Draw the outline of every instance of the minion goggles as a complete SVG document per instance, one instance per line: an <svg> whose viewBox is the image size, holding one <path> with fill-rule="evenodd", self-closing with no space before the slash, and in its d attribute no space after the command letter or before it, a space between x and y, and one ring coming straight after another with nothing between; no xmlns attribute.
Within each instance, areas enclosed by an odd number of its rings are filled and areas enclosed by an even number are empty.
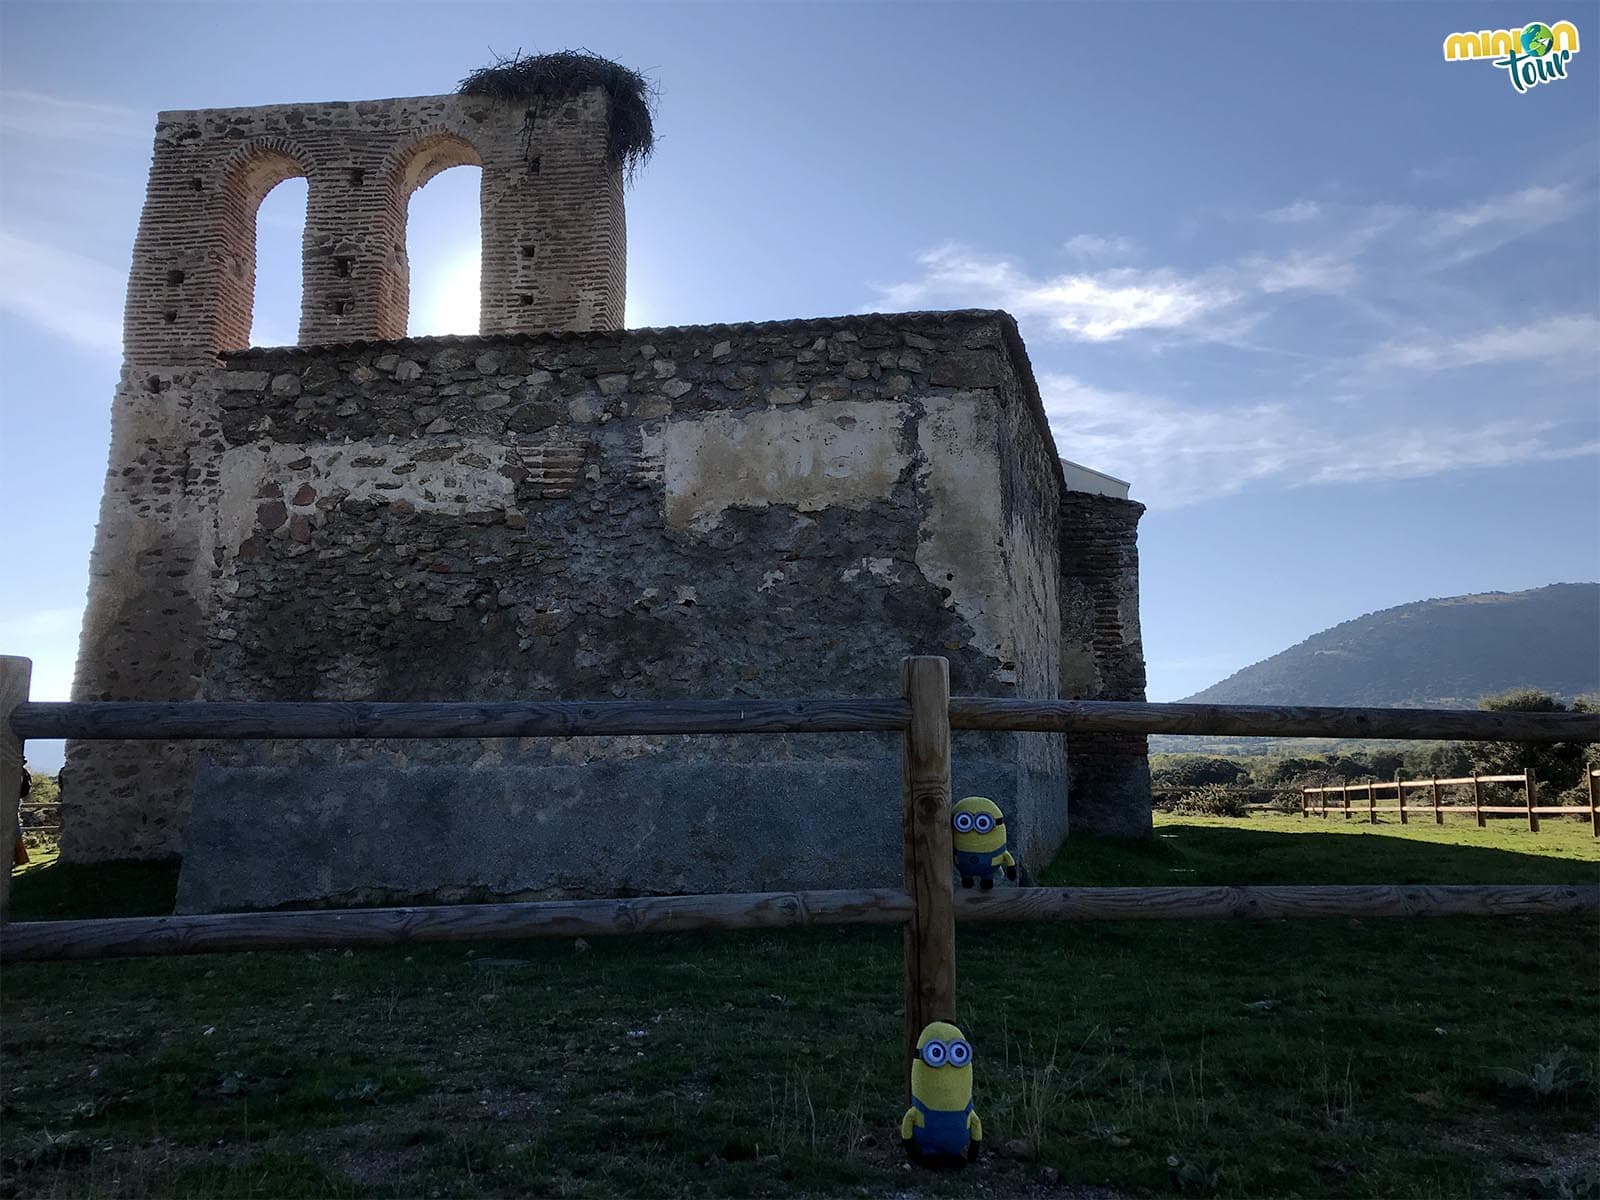
<svg viewBox="0 0 1600 1200"><path fill-rule="evenodd" d="M961 812L954 815L952 822L953 828L958 832L966 833L970 832L987 833L1004 820L1003 815L998 818L992 817L986 813L973 814L965 812Z"/></svg>
<svg viewBox="0 0 1600 1200"><path fill-rule="evenodd" d="M947 1042L932 1039L918 1049L918 1055L928 1066L937 1068L947 1065L962 1067L968 1065L972 1058L972 1049L969 1043L960 1039L953 1039Z"/></svg>

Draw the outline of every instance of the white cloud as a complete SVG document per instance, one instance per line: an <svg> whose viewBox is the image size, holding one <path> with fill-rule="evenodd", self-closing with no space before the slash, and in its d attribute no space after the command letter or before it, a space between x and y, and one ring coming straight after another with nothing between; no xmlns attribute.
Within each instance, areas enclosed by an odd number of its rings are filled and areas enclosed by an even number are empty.
<svg viewBox="0 0 1600 1200"><path fill-rule="evenodd" d="M1586 207L1593 207L1593 194L1570 184L1532 186L1496 196L1477 205L1425 215L1419 242L1434 252L1427 265L1433 268L1448 268L1475 259L1572 217Z"/></svg>
<svg viewBox="0 0 1600 1200"><path fill-rule="evenodd" d="M1063 247L1068 253L1087 259L1124 258L1133 254L1138 247L1132 239L1118 235L1101 236L1088 234L1079 234L1069 239Z"/></svg>
<svg viewBox="0 0 1600 1200"><path fill-rule="evenodd" d="M917 280L880 288L885 304L905 310L947 304L959 307L994 307L1006 309L1020 318L1039 317L1057 331L1085 341L1110 341L1139 330L1177 330L1194 326L1235 302L1235 294L1217 285L1164 270L1113 269L1094 273L1074 273L1045 278L1033 278L1005 259L986 257L961 245L946 245L918 257L925 273Z"/></svg>
<svg viewBox="0 0 1600 1200"><path fill-rule="evenodd" d="M1335 254L1317 254L1296 251L1278 259L1254 258L1245 263L1246 273L1253 277L1255 286L1264 293L1271 294L1293 291L1308 291L1334 293L1346 292L1354 286L1359 274L1353 262Z"/></svg>
<svg viewBox="0 0 1600 1200"><path fill-rule="evenodd" d="M122 302L126 287L124 274L79 254L0 229L0 308L49 332L91 350L111 354L119 354L122 347Z"/></svg>
<svg viewBox="0 0 1600 1200"><path fill-rule="evenodd" d="M1383 368L1396 367L1422 371L1435 371L1477 366L1527 362L1592 371L1600 360L1600 318L1587 315L1565 315L1518 327L1497 327L1450 339L1416 339L1406 342L1389 342L1373 351L1368 365Z"/></svg>
<svg viewBox="0 0 1600 1200"><path fill-rule="evenodd" d="M120 140L134 138L147 139L153 136L154 122L152 117L118 105L68 99L27 90L9 89L0 90L0 130L14 134L52 140Z"/></svg>
<svg viewBox="0 0 1600 1200"><path fill-rule="evenodd" d="M1302 200L1262 214L1267 221L1282 224L1303 223L1317 219L1322 213L1321 205L1314 201Z"/></svg>
<svg viewBox="0 0 1600 1200"><path fill-rule="evenodd" d="M1355 434L1321 423L1283 402L1204 408L1143 394L1099 389L1068 375L1053 374L1040 376L1041 391L1059 452L1068 458L1131 481L1133 496L1156 508L1179 507L1236 493L1253 483L1268 479L1285 486L1418 478L1472 468L1495 467L1592 455L1600 448L1594 441L1573 441L1569 426L1550 420L1497 420L1472 427L1420 426L1402 420L1365 424Z"/></svg>
<svg viewBox="0 0 1600 1200"><path fill-rule="evenodd" d="M1491 225L1510 225L1520 229L1541 227L1564 218L1576 210L1578 199L1575 189L1567 185L1550 186L1536 185L1494 197L1478 205L1439 213L1435 223L1435 234L1444 237L1460 236Z"/></svg>

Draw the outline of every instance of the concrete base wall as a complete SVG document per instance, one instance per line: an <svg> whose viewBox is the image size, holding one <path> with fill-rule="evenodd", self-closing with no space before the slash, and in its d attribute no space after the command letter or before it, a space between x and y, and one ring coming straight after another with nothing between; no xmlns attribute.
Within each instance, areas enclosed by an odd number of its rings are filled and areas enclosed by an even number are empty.
<svg viewBox="0 0 1600 1200"><path fill-rule="evenodd" d="M756 762L699 757L682 744L643 756L563 765L482 767L351 764L288 768L201 765L178 893L178 912L202 912L306 904L396 904L420 899L462 901L894 886L902 876L899 738L860 734L858 758ZM957 794L988 794L1004 801L1018 859L1029 873L1042 869L1058 848L1059 802L1043 806L1031 799L1042 782L1059 793L1060 780L1020 781L1014 755L958 754L953 775ZM979 750L1008 749L1008 738L983 738Z"/></svg>

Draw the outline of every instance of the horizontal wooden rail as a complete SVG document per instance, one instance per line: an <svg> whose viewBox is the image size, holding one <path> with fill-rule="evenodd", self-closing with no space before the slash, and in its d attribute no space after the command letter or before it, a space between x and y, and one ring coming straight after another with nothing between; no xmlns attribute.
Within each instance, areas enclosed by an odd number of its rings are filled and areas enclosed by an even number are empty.
<svg viewBox="0 0 1600 1200"><path fill-rule="evenodd" d="M1579 885L1298 885L1054 888L1003 889L987 893L964 892L957 897L957 920L1030 921L1348 917L1600 914L1600 885Z"/></svg>
<svg viewBox="0 0 1600 1200"><path fill-rule="evenodd" d="M1436 809L1433 805L1408 806L1403 809L1398 805L1374 805L1362 804L1358 809L1353 807L1349 810L1353 816L1371 813L1397 813L1403 811L1412 816L1430 815L1436 812L1445 813L1473 814L1479 812L1487 814L1515 814L1524 815L1529 811L1526 805L1506 806L1480 806L1441 805ZM1569 805L1556 807L1546 806L1535 806L1532 811L1540 815L1567 815L1588 817L1588 808L1581 806ZM1328 814L1339 815L1346 811L1341 808L1330 807L1325 810L1319 808L1313 811L1314 815Z"/></svg>
<svg viewBox="0 0 1600 1200"><path fill-rule="evenodd" d="M1399 784L1408 789L1430 789L1436 782L1438 786L1457 785L1471 785L1475 780L1471 777L1464 778L1440 779L1423 778L1398 780L1352 781L1348 786L1352 792L1359 791L1364 793L1368 788L1393 789ZM1479 776L1476 781L1480 783L1513 783L1519 785L1525 784L1525 775ZM1341 794L1343 790L1343 785L1309 786L1304 789L1307 793Z"/></svg>
<svg viewBox="0 0 1600 1200"><path fill-rule="evenodd" d="M226 914L11 923L0 926L0 962L210 953L214 952L403 945L476 940L682 932L705 929L751 929L833 924L903 924L911 919L912 898L900 888L706 895L465 905Z"/></svg>
<svg viewBox="0 0 1600 1200"><path fill-rule="evenodd" d="M909 724L910 705L902 699L827 698L788 700L692 700L562 702L260 702L29 702L15 707L10 726L19 738L164 740L189 739L457 738L721 733L899 732ZM951 697L949 708L951 728L1029 731L1359 737L1539 742L1600 741L1600 714L1488 712L1455 710L1235 706Z"/></svg>
<svg viewBox="0 0 1600 1200"><path fill-rule="evenodd" d="M829 698L777 700L682 700L566 702L262 702L258 703L38 702L19 704L12 715L12 730L21 738L126 739L133 740L204 739L450 738L719 733L897 732L909 723L910 706L902 699Z"/></svg>
<svg viewBox="0 0 1600 1200"><path fill-rule="evenodd" d="M1600 713L1530 713L1468 710L1323 707L1242 706L1124 702L996 699L979 697L952 697L949 706L951 729L1231 735L1240 736L1339 737L1537 742L1600 741Z"/></svg>
<svg viewBox="0 0 1600 1200"><path fill-rule="evenodd" d="M911 895L896 888L373 909L329 910L10 923L0 927L0 962L180 955L233 951L410 945L434 942L829 925L895 925L912 919ZM1600 885L1314 885L1306 886L1029 888L955 894L954 917L966 921L1071 921L1173 919L1555 915L1600 913Z"/></svg>

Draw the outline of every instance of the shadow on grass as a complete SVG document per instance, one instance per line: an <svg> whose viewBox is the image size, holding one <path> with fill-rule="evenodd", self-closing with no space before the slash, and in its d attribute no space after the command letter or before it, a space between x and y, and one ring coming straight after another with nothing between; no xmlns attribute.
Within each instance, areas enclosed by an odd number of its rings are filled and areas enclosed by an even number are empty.
<svg viewBox="0 0 1600 1200"><path fill-rule="evenodd" d="M1288 832L1233 826L1169 823L1157 825L1154 840L1135 843L1078 836L1069 839L1039 882L1054 886L1150 886L1280 884L1563 884L1600 882L1600 863L1559 856L1563 848L1551 839L1539 847L1547 853L1399 836L1383 827L1361 826L1335 832ZM1503 842L1508 833L1490 833Z"/></svg>
<svg viewBox="0 0 1600 1200"><path fill-rule="evenodd" d="M173 858L153 861L129 861L89 864L52 863L21 872L13 878L9 918L20 921L168 915L174 908L180 859Z"/></svg>
<svg viewBox="0 0 1600 1200"><path fill-rule="evenodd" d="M1151 841L1134 843L1078 835L1069 839L1038 881L1046 886L1155 886L1280 884L1564 884L1600 882L1600 862L1573 856L1591 852L1585 827L1578 836L1566 830L1534 835L1506 828L1469 831L1476 845L1445 839L1462 836L1462 830L1438 831L1428 825L1403 834L1394 827L1347 824L1337 830L1296 827L1289 831L1220 823L1162 822ZM13 920L45 920L164 915L173 911L180 862L173 860L87 864L52 863L27 870L14 877L11 910Z"/></svg>

